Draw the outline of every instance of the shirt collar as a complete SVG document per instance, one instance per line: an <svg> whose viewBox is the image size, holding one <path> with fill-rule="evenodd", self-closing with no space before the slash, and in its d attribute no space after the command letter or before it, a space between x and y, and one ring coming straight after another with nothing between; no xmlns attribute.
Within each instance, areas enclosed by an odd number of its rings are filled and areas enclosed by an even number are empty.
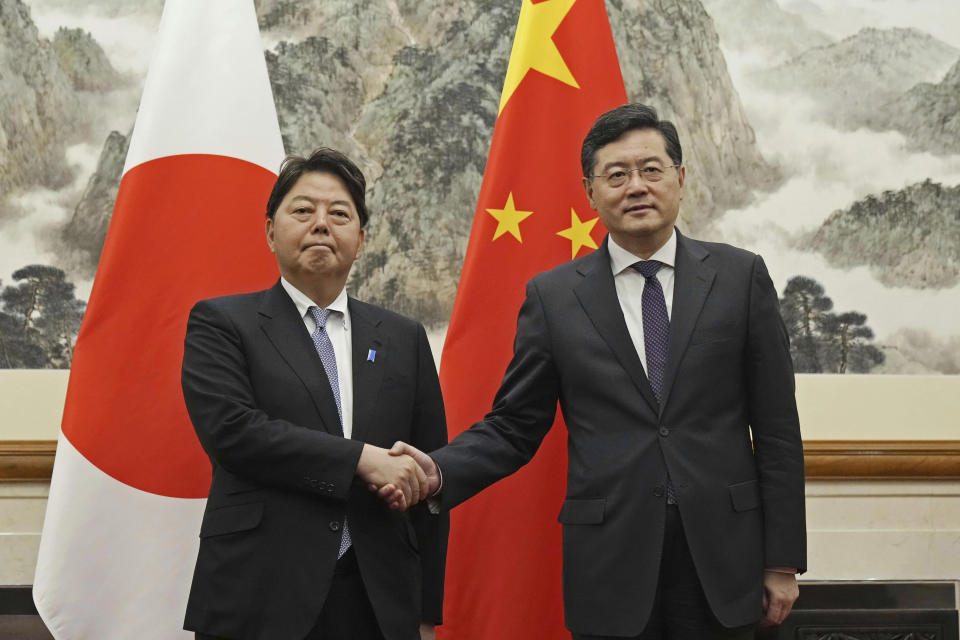
<svg viewBox="0 0 960 640"><path fill-rule="evenodd" d="M608 233L607 240L612 272L616 276L640 260L637 256L618 245ZM663 246L650 256L649 260L657 260L672 268L675 266L677 246L677 231L673 229L671 236Z"/></svg>
<svg viewBox="0 0 960 640"><path fill-rule="evenodd" d="M301 318L305 317L310 307L317 306L307 295L298 289L283 277L280 280L282 286L294 303L299 313ZM348 297L345 286L340 292L337 297L326 309L339 312L345 316L347 311Z"/></svg>

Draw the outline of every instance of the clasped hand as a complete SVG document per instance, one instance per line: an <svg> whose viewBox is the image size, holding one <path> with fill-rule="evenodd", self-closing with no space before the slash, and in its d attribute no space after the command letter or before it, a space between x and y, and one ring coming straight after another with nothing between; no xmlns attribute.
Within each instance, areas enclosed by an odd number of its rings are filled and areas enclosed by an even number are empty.
<svg viewBox="0 0 960 640"><path fill-rule="evenodd" d="M399 441L389 450L367 444L364 445L357 468L357 474L367 485L370 490L376 493L394 510L405 510L435 494L439 486L439 473L435 464L431 458L411 445Z"/></svg>

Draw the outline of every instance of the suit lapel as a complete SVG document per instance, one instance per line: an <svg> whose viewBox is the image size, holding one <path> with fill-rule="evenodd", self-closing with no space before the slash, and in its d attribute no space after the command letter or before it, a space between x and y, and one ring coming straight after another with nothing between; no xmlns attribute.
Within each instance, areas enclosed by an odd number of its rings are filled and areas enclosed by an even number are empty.
<svg viewBox="0 0 960 640"><path fill-rule="evenodd" d="M295 305L279 283L265 292L264 298L259 310L261 328L266 336L303 383L312 398L325 430L336 435L342 435L340 420L332 390L320 359Z"/></svg>
<svg viewBox="0 0 960 640"><path fill-rule="evenodd" d="M628 331L616 291L606 240L601 248L583 259L577 270L584 277L574 288L575 295L594 326L651 407L656 411L658 405Z"/></svg>
<svg viewBox="0 0 960 640"><path fill-rule="evenodd" d="M375 412L384 370L383 360L390 357L387 337L381 333L381 319L377 316L375 308L351 298L348 303L351 317L351 341L353 380L353 416L352 439L365 440L365 435L375 422Z"/></svg>
<svg viewBox="0 0 960 640"><path fill-rule="evenodd" d="M709 253L702 245L683 236L678 230L674 288L670 328L670 343L663 384L663 401L661 407L666 405L681 361L704 303L715 279L716 270L705 263Z"/></svg>

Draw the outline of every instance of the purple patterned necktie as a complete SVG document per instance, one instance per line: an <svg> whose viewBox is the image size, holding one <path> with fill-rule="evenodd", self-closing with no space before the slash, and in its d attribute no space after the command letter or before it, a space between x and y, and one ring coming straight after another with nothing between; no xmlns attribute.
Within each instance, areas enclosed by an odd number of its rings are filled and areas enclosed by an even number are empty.
<svg viewBox="0 0 960 640"><path fill-rule="evenodd" d="M308 310L315 321L316 326L311 336L316 350L320 358L330 384L342 426L342 411L335 352L329 336L325 329L326 322L333 310L311 306ZM351 537L346 519L344 521L338 558L342 557L351 545Z"/></svg>
<svg viewBox="0 0 960 640"><path fill-rule="evenodd" d="M647 366L645 371L659 405L662 400L662 386L670 338L670 326L663 289L656 275L664 263L654 260L636 262L631 266L645 278L645 285L641 296L644 340ZM667 504L677 504L676 492L668 473L666 485Z"/></svg>

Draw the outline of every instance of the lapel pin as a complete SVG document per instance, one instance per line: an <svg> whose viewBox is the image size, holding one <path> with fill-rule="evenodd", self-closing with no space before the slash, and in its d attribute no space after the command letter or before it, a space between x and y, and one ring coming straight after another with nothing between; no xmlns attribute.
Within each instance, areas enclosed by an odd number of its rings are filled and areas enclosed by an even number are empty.
<svg viewBox="0 0 960 640"><path fill-rule="evenodd" d="M367 361L372 363L375 362L376 352L375 350L371 349L368 352Z"/></svg>

